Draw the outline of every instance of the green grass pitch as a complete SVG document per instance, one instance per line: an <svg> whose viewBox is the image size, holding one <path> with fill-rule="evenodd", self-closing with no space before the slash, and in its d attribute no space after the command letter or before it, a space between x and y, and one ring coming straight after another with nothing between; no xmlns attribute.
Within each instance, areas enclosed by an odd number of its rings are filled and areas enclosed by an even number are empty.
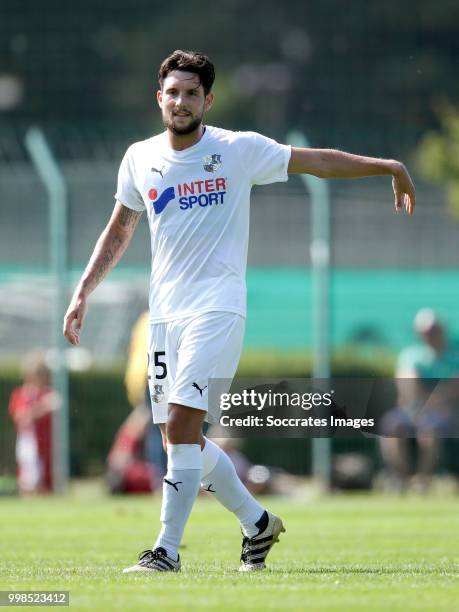
<svg viewBox="0 0 459 612"><path fill-rule="evenodd" d="M141 551L151 546L159 525L159 497L109 498L93 496L22 500L5 498L0 501L0 589L5 590L69 590L71 610L239 610L431 610L459 610L459 500L455 498L393 498L360 495L331 497L306 501L277 498L266 499L265 503L283 518L287 530L268 558L269 569L259 573L241 575L237 571L241 541L236 520L212 499L199 498L187 527L181 551L183 569L180 574L122 575L122 568L133 563Z"/></svg>

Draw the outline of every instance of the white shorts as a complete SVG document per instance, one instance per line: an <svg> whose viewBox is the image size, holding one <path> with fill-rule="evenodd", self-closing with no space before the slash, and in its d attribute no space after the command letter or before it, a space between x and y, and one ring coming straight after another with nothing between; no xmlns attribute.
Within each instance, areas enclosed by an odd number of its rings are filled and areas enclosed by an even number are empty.
<svg viewBox="0 0 459 612"><path fill-rule="evenodd" d="M150 327L148 377L154 423L166 423L168 414L168 404L173 403L199 409L207 412L205 420L210 423L217 423L220 415L220 406L208 406L208 391L209 379L228 379L228 388L221 391L227 392L236 371L242 350L245 322L243 317L234 313L215 311L163 323L152 323Z"/></svg>

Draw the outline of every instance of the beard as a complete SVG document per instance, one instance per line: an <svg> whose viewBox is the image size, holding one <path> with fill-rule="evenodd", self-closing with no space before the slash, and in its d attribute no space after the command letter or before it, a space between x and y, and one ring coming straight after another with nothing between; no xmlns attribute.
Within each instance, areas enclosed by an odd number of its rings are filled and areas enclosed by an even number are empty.
<svg viewBox="0 0 459 612"><path fill-rule="evenodd" d="M185 126L181 127L177 127L173 122L173 117L169 118L163 118L163 123L166 129L169 130L176 135L187 135L192 133L198 129L202 122L203 114L201 116L192 118L189 124Z"/></svg>

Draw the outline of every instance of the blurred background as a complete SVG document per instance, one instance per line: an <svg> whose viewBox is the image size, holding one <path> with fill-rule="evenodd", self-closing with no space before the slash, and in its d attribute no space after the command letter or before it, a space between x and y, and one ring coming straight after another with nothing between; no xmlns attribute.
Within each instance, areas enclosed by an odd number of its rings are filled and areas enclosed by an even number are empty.
<svg viewBox="0 0 459 612"><path fill-rule="evenodd" d="M162 59L176 48L202 50L216 64L215 102L206 122L230 129L257 131L286 143L292 129L301 133L314 146L404 160L417 185L418 204L414 218L394 214L390 179L329 182L331 238L327 343L335 376L392 376L399 351L416 341L412 323L419 308L433 308L454 338L459 332L458 231L459 215L459 82L456 73L459 44L459 5L453 0L413 0L380 2L327 0L317 3L240 0L162 3L155 1L64 1L0 0L0 476L9 484L15 473L15 430L7 408L12 389L21 383L20 366L26 354L39 348L53 368L63 368L63 355L54 344L53 306L57 289L50 261L52 224L48 195L24 140L31 126L40 128L64 178L68 190L65 261L65 293L68 298L112 209L118 167L126 146L163 129L155 100L157 70ZM313 372L313 287L311 268L311 200L302 180L293 176L288 183L253 189L248 267L248 315L244 354L239 372L243 375L308 376ZM67 350L64 361L69 366L70 466L72 476L101 475L116 432L131 410L123 380L133 324L147 306L150 245L145 218L121 264L93 294L80 349ZM311 441L246 441L243 451L254 464L266 463L302 477L311 473ZM374 439L332 442L332 453L360 453L373 475L381 462Z"/></svg>

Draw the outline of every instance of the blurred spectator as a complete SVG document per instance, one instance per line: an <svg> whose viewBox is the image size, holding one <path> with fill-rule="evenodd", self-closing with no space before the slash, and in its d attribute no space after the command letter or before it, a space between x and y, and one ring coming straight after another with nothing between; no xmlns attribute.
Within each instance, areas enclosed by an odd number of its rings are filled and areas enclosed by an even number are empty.
<svg viewBox="0 0 459 612"><path fill-rule="evenodd" d="M161 485L161 475L159 469L147 460L145 450L146 432L151 421L151 414L149 409L143 405L138 405L128 416L118 431L108 457L108 464L107 481L110 492L114 494L141 493L152 493Z"/></svg>
<svg viewBox="0 0 459 612"><path fill-rule="evenodd" d="M9 413L15 425L17 433L16 446L17 475L19 491L22 495L30 494L53 492L52 458L53 436L53 413L60 408L60 399L57 393L51 386L51 373L42 355L35 353L27 356L23 365L24 384L13 390L9 403Z"/></svg>
<svg viewBox="0 0 459 612"><path fill-rule="evenodd" d="M439 463L441 447L440 439L452 436L457 428L457 411L459 395L459 345L449 340L444 326L433 310L424 308L417 313L414 322L414 329L422 342L402 351L398 359L396 373L398 396L398 405L386 414L382 422L382 431L387 437L381 437L381 449L384 460L391 470L394 478L394 484L401 492L406 488L411 476L413 485L421 491L426 491L430 486L432 477ZM409 438L416 438L418 455L417 467L414 474L411 467Z"/></svg>
<svg viewBox="0 0 459 612"><path fill-rule="evenodd" d="M166 472L167 457L162 445L162 437L158 426L153 423L148 382L148 334L149 312L145 311L139 316L132 329L125 379L127 396L133 410L120 427L108 457L107 483L111 493L133 493L154 492L158 486L158 482Z"/></svg>

